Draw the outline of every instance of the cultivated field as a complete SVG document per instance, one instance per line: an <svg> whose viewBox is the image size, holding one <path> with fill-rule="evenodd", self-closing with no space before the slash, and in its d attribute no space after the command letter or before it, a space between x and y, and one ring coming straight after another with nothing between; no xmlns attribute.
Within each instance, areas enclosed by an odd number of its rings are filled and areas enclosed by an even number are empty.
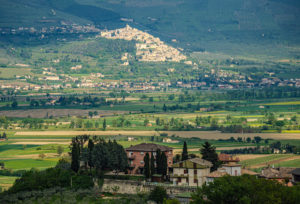
<svg viewBox="0 0 300 204"><path fill-rule="evenodd" d="M284 166L293 166L291 165L284 164L287 162L295 164L294 163L296 162L293 161L300 161L300 156L292 154L271 154L257 155L253 155L249 154L251 155L238 155L238 156L241 160L241 164L246 167L255 169L257 168L261 168L269 165Z"/></svg>
<svg viewBox="0 0 300 204"><path fill-rule="evenodd" d="M87 116L90 111L95 112L93 111L97 111L100 117L103 116L110 116L128 113L127 111L117 111L99 110L87 109L89 110L79 109L31 109L29 110L16 110L0 111L0 116L13 117L25 118L29 116L32 118L45 118L46 115L55 117L76 116Z"/></svg>
<svg viewBox="0 0 300 204"><path fill-rule="evenodd" d="M228 139L231 137L237 138L238 137L247 137L254 138L255 136L259 136L265 139L300 139L300 133L243 133L245 134L239 133L222 133L218 131L21 131L15 133L15 136L73 136L86 134L91 135L100 135L98 136L105 135L109 136L112 135L117 135L140 136L157 136L161 133L168 133L169 136L174 135L185 138L189 138L196 137L202 139Z"/></svg>

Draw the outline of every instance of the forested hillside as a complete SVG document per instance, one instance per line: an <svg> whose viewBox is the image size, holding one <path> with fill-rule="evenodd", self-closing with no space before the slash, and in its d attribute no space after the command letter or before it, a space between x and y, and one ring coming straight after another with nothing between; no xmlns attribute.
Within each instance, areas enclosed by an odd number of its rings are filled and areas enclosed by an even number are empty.
<svg viewBox="0 0 300 204"><path fill-rule="evenodd" d="M173 39L177 40L175 44L191 51L205 51L238 54L242 53L247 54L263 53L260 49L266 49L273 52L269 54L278 56L282 54L298 58L298 51L294 49L300 41L299 32L300 23L298 20L300 16L300 3L296 0L189 0L80 0L29 0L25 1L15 0L1 0L0 17L0 27L8 27L33 26L38 27L58 25L62 23L72 23L85 24L92 23L101 28L121 26L123 24L129 23L140 29L147 31L169 42Z"/></svg>

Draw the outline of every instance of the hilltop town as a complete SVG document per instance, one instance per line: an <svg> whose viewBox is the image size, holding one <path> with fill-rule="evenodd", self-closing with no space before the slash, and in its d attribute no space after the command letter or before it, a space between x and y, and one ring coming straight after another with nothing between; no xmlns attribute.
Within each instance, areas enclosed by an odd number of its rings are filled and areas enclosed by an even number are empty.
<svg viewBox="0 0 300 204"><path fill-rule="evenodd" d="M139 61L152 62L164 62L168 61L173 62L179 62L188 58L184 55L177 49L167 45L157 37L155 37L147 33L131 27L127 24L125 28L123 28L109 31L105 31L101 32L101 36L110 39L123 39L128 41L133 40L137 41L136 44L136 55Z"/></svg>

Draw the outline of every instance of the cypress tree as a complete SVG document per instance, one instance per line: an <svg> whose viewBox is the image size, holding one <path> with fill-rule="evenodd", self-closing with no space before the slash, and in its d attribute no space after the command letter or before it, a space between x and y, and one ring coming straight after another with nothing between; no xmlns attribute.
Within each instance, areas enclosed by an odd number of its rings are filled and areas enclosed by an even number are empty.
<svg viewBox="0 0 300 204"><path fill-rule="evenodd" d="M187 145L185 141L184 142L183 149L181 159L183 161L188 159L188 154Z"/></svg>
<svg viewBox="0 0 300 204"><path fill-rule="evenodd" d="M146 153L145 157L144 158L144 174L146 178L150 178L150 165L149 167L150 162L149 157L149 153Z"/></svg>
<svg viewBox="0 0 300 204"><path fill-rule="evenodd" d="M154 173L155 175L155 161L153 153L151 153L150 166L150 171L151 177Z"/></svg>
<svg viewBox="0 0 300 204"><path fill-rule="evenodd" d="M90 168L91 171L92 167L94 167L94 165L92 159L92 152L94 147L94 143L92 139L89 139L88 146L89 153L88 158L88 164Z"/></svg>
<svg viewBox="0 0 300 204"><path fill-rule="evenodd" d="M162 152L161 157L161 174L164 176L168 175L167 174L167 169L168 167L167 162L167 158L164 152Z"/></svg>
<svg viewBox="0 0 300 204"><path fill-rule="evenodd" d="M79 162L80 152L80 148L78 143L75 139L75 138L72 139L71 150L71 160L72 158L71 165L71 169L75 172L77 173L79 169L80 165Z"/></svg>
<svg viewBox="0 0 300 204"><path fill-rule="evenodd" d="M157 149L156 154L156 170L157 174L161 174L162 172L161 171L162 167L161 158L161 150L159 149Z"/></svg>
<svg viewBox="0 0 300 204"><path fill-rule="evenodd" d="M106 119L104 119L103 124L103 130L105 131L107 126L106 121Z"/></svg>

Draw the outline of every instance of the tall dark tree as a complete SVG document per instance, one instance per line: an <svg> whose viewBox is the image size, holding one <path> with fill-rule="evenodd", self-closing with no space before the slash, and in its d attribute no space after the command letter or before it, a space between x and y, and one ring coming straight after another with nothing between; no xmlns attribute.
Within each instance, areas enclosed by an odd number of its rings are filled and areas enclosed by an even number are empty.
<svg viewBox="0 0 300 204"><path fill-rule="evenodd" d="M88 151L89 149L88 154L89 152L88 159L88 166L90 167L90 171L94 166L92 159L92 152L94 147L94 143L92 139L89 139L88 146Z"/></svg>
<svg viewBox="0 0 300 204"><path fill-rule="evenodd" d="M107 126L106 121L106 119L104 119L103 124L103 130L105 131Z"/></svg>
<svg viewBox="0 0 300 204"><path fill-rule="evenodd" d="M209 161L213 164L212 168L210 169L213 171L217 169L220 165L221 164L218 158L218 154L216 152L215 146L214 148L209 142L205 142L202 146L201 150L200 151L201 155L202 153L202 159Z"/></svg>
<svg viewBox="0 0 300 204"><path fill-rule="evenodd" d="M151 177L154 173L155 175L155 159L153 153L151 153L150 166L150 171Z"/></svg>
<svg viewBox="0 0 300 204"><path fill-rule="evenodd" d="M74 172L78 172L80 165L79 159L80 157L80 147L78 142L75 137L74 139L73 137L71 145L71 168Z"/></svg>
<svg viewBox="0 0 300 204"><path fill-rule="evenodd" d="M145 157L144 158L144 174L146 178L150 178L151 173L150 166L150 162L149 153L146 153Z"/></svg>
<svg viewBox="0 0 300 204"><path fill-rule="evenodd" d="M96 143L98 144L95 144L92 153L92 161L98 173L100 173L102 170L107 169L108 165L108 162L110 158L108 158L110 154L109 153L108 147L106 143L102 138L101 140Z"/></svg>
<svg viewBox="0 0 300 204"><path fill-rule="evenodd" d="M156 154L156 173L158 174L162 174L162 170L161 155L161 150L159 149L157 149Z"/></svg>
<svg viewBox="0 0 300 204"><path fill-rule="evenodd" d="M182 162L183 161L188 159L188 153L186 141L184 141L183 149L181 157Z"/></svg>
<svg viewBox="0 0 300 204"><path fill-rule="evenodd" d="M108 147L109 153L108 158L109 156L108 166L111 170L115 171L116 175L117 174L121 171L125 171L126 170L128 166L128 162L126 153L122 145L119 145L115 139L112 143L108 143ZM111 145L113 146L110 146Z"/></svg>
<svg viewBox="0 0 300 204"><path fill-rule="evenodd" d="M167 158L164 152L162 152L161 157L161 173L164 177L165 176L167 175L167 171L168 167Z"/></svg>

